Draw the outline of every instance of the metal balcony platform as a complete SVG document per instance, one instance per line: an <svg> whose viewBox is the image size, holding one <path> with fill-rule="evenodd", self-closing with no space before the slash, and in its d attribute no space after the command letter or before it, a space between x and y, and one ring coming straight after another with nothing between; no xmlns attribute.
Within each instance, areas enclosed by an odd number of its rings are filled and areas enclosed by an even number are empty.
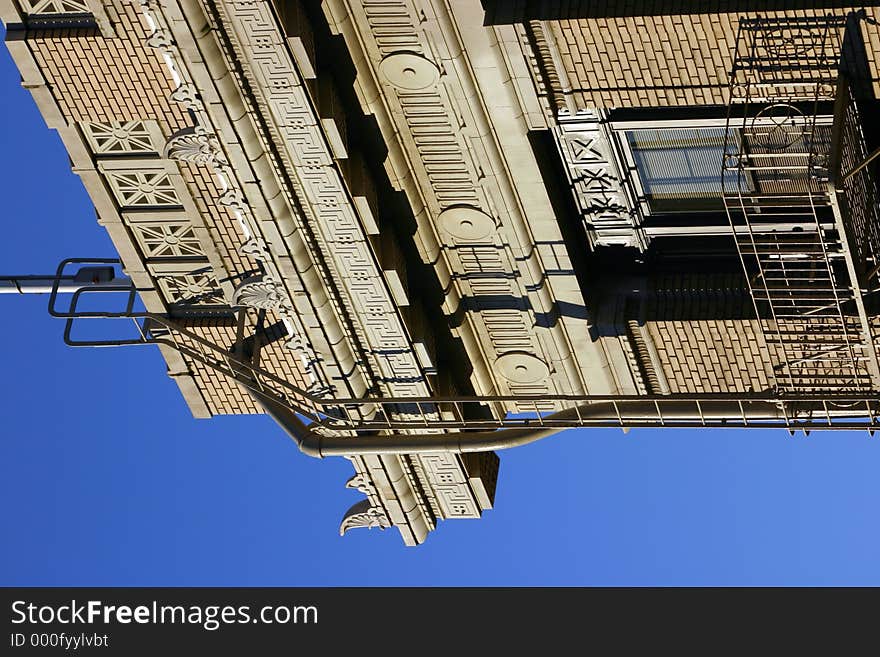
<svg viewBox="0 0 880 657"><path fill-rule="evenodd" d="M412 446L421 437L436 444L446 431L467 437L505 430L556 430L570 427L783 428L789 431L877 429L880 415L880 370L871 320L865 298L879 288L875 279L880 271L880 223L876 182L865 164L869 158L854 95L841 71L841 49L848 20L838 17L741 21L732 79L723 169L723 198L736 248L746 275L758 323L773 358L773 388L767 391L723 394L479 396L381 397L344 398L301 388L259 366L258 352L213 343L185 327L178 317L135 310L138 290L128 281L113 277L79 288L65 272L66 265L80 263L112 265L119 261L72 259L62 263L54 277L39 279L43 290L51 280L50 313L66 321L64 340L71 346L164 346L217 372L264 401L298 417L310 435L376 441L388 434L405 434ZM84 340L74 337L74 324L90 320L129 321L135 330L126 337ZM87 292L121 292L127 303L117 311L80 310L79 303ZM798 231L779 232L780 221L798 223ZM72 294L69 306L58 308L58 297L61 292ZM223 308L230 317L240 316L241 308ZM833 122L818 119L831 111Z"/></svg>
<svg viewBox="0 0 880 657"><path fill-rule="evenodd" d="M60 265L50 286L49 314L65 320L64 341L72 347L162 345L225 376L255 394L295 413L312 435L354 438L404 432L414 441L421 435L430 440L445 432L491 432L507 429L555 430L574 427L624 428L643 427L690 428L783 428L792 433L817 429L874 431L880 427L880 394L792 394L778 393L635 395L546 395L534 396L384 397L342 398L310 393L261 368L257 360L245 358L236 349L214 344L184 327L180 322L169 316L135 310L136 287L121 277L92 282L75 289L66 289L65 268L71 264L119 264L114 260L68 259ZM74 325L89 320L116 320L134 328L127 337L90 340L74 338ZM77 307L84 295L93 292L112 292L123 295L126 307L111 311L82 310ZM60 293L72 294L67 305L60 303ZM849 342L831 341L824 346L836 348Z"/></svg>
<svg viewBox="0 0 880 657"><path fill-rule="evenodd" d="M774 370L776 388L782 392L801 393L870 391L880 389L880 371L872 325L866 309L866 271L877 268L878 234L876 185L867 168L859 169L857 181L844 174L867 157L858 109L842 69L845 31L853 28L847 18L830 16L805 19L757 19L740 22L733 68L723 171L724 202L764 338L777 357ZM812 218L812 225L795 232L769 231L765 225L782 217ZM818 119L832 107L834 115L831 127ZM745 126L738 132L731 129L734 124Z"/></svg>

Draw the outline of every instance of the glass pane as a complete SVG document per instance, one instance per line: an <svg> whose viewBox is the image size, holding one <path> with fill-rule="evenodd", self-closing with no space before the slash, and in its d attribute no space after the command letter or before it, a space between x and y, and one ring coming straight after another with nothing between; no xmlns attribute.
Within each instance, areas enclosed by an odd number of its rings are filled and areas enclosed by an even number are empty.
<svg viewBox="0 0 880 657"><path fill-rule="evenodd" d="M644 192L653 211L694 211L722 208L722 165L725 137L725 128L705 128L701 129L654 129L627 131L626 135ZM737 187L736 172L727 172L725 182L729 189ZM738 131L732 131L731 140L739 140Z"/></svg>

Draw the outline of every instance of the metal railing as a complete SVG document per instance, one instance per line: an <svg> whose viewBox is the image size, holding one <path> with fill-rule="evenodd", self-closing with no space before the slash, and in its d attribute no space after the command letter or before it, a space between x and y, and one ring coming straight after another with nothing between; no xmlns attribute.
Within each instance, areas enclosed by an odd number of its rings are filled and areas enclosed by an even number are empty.
<svg viewBox="0 0 880 657"><path fill-rule="evenodd" d="M871 327L865 308L859 274L875 248L877 229L876 196L863 194L859 208L841 208L835 193L835 180L839 179L841 163L858 160L853 133L861 131L857 107L839 73L847 17L829 16L805 19L757 19L740 21L732 78L722 181L724 201L759 322L774 360L775 383L780 390L792 392L826 391L841 392L867 391L878 388L880 374ZM855 203L857 194L871 185L867 169L859 172L858 193L854 181L847 197ZM784 218L801 225L799 232L778 232L767 225ZM820 122L819 117L827 114L835 107L833 126ZM740 132L730 126L744 125Z"/></svg>
<svg viewBox="0 0 880 657"><path fill-rule="evenodd" d="M344 431L356 435L386 431L435 432L439 430L458 431L521 428L617 427L724 427L785 428L791 431L814 428L875 430L880 412L880 395L803 395L733 394L618 395L457 396L330 398L316 396L198 336L165 317L147 313L144 324L137 324L144 344L164 344L191 359L220 372L241 385L269 396L298 414L318 433L337 434ZM525 409L499 417L491 413L498 404ZM751 411L758 405L775 407L777 412L762 414ZM551 401L555 410L545 410Z"/></svg>
<svg viewBox="0 0 880 657"><path fill-rule="evenodd" d="M462 396L336 398L313 394L268 371L225 346L214 344L166 315L135 311L134 300L137 290L130 285L92 286L90 290L122 293L126 300L124 309L112 311L80 310L77 305L82 295L75 291L68 305L59 308L57 286L50 296L50 314L66 320L65 341L72 346L113 346L162 345L175 350L190 362L198 363L225 376L235 383L269 398L297 414L316 435L353 437L388 432L406 432L410 434L435 434L439 431L490 431L515 428L554 429L574 427L763 428L783 428L792 431L816 429L877 429L880 416L880 394L848 394L798 395L742 393L737 394ZM72 338L74 322L92 319L130 321L135 331L130 337L81 341ZM55 282L60 282L65 265L72 263L92 263L96 260L70 259L61 264ZM496 408L516 406L521 412L498 415ZM117 263L108 259L100 263Z"/></svg>
<svg viewBox="0 0 880 657"><path fill-rule="evenodd" d="M160 345L177 351L189 364L197 363L297 414L315 435L356 437L388 433L434 436L439 432L483 432L507 429L559 429L571 427L782 428L792 431L818 429L877 429L880 410L877 359L863 297L866 283L880 272L880 237L876 187L867 167L859 167L866 149L855 102L839 75L840 51L846 19L830 16L826 18L741 21L737 42L722 179L724 200L759 321L775 362L776 387L773 392L755 393L636 395L521 395L340 398L305 390L260 366L257 359L245 357L242 349L215 344L184 325L186 319L135 310L136 288L116 285L94 286L89 290L127 294L125 308L111 313L77 309L85 291L75 291L67 308L57 308L58 283L52 289L49 312L66 320L65 341L72 346L111 346ZM86 340L73 338L74 322L91 319L131 320L136 332L126 338ZM798 219L799 232L774 232L781 220ZM55 278L60 281L66 264L91 261L72 259L61 264ZM818 120L834 105L834 122ZM230 317L243 310L229 307Z"/></svg>

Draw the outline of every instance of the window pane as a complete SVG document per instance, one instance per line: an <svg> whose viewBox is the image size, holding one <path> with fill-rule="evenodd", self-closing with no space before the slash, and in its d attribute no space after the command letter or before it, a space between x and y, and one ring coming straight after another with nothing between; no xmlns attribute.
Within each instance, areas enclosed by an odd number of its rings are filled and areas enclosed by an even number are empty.
<svg viewBox="0 0 880 657"><path fill-rule="evenodd" d="M627 131L626 135L644 192L652 208L656 211L680 211L709 210L722 207L722 164L725 136L725 128L706 128L702 129L656 129ZM735 172L728 172L726 182L731 189L737 185ZM739 140L738 131L732 131L731 139Z"/></svg>

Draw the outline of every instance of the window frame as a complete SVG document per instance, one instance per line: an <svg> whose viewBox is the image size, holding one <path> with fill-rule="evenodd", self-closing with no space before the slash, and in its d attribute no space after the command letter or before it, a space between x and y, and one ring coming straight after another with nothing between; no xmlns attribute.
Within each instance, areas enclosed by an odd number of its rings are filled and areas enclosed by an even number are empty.
<svg viewBox="0 0 880 657"><path fill-rule="evenodd" d="M723 204L719 210L709 209L693 209L657 210L652 207L639 173L635 157L626 133L637 130L704 129L729 127L741 130L746 127L747 122L773 124L769 118L753 117L725 117L686 118L663 118L659 117L642 119L633 118L608 120L607 126L618 168L622 173L623 183L643 218L660 217L679 214L703 214L723 211ZM821 125L832 126L834 118L832 114L815 115L815 123ZM814 116L805 115L799 119L805 124L814 121ZM663 108L667 110L675 108Z"/></svg>

